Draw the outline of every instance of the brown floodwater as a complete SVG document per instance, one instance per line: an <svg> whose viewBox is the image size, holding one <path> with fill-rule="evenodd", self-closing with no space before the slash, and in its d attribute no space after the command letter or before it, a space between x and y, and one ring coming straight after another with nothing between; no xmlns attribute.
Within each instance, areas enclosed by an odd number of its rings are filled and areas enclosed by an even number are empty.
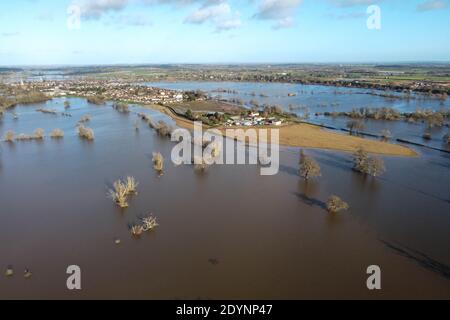
<svg viewBox="0 0 450 320"><path fill-rule="evenodd" d="M169 160L173 143L159 137L142 122L138 133L134 128L137 113L143 110L135 105L129 115L119 114L109 106L90 106L82 99L71 99L71 118L38 113L36 109L44 105L20 106L13 110L20 115L15 121L9 111L0 122L0 136L10 129L18 133L32 133L38 126L49 132L56 127L65 130L64 140L56 141L1 143L0 174L0 299L7 299L133 299L256 299L371 298L375 299L422 298L450 298L450 202L448 189L450 160L448 155L428 150L416 149L423 155L419 158L385 158L388 173L377 179L365 179L351 170L351 156L344 153L308 150L322 166L322 178L306 184L297 177L298 149L284 147L281 151L281 167L278 176L260 177L258 166L214 166L201 176L190 166L175 166L167 160L165 175L159 178L152 169L152 152L160 152ZM128 210L119 209L106 195L114 180L133 175L139 182L139 194L131 199ZM131 236L129 227L151 212L161 224L156 230L137 239ZM88 112L93 118L87 125L95 130L95 142L86 142L76 137L75 126L80 117ZM337 194L351 204L348 212L330 216L324 209L324 201L332 194ZM82 291L72 292L66 289L66 267L77 264L82 269ZM366 288L366 267L376 264L382 269L382 291L372 292ZM62 111L64 99L56 99L47 103L45 107ZM10 264L16 273L9 279L2 274ZM28 280L22 276L26 267L34 274ZM165 119L162 115L146 110L154 119ZM115 245L115 239L121 239L121 245Z"/></svg>

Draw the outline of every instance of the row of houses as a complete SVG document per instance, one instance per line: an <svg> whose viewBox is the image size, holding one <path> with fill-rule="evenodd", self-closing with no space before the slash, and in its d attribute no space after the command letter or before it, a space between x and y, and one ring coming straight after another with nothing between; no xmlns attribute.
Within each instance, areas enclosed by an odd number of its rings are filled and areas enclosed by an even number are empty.
<svg viewBox="0 0 450 320"><path fill-rule="evenodd" d="M228 126L265 126L280 126L283 124L283 120L275 118L276 117L267 117L267 118L260 115L261 114L257 112L253 112L246 116L238 116L232 117L227 121L225 125Z"/></svg>

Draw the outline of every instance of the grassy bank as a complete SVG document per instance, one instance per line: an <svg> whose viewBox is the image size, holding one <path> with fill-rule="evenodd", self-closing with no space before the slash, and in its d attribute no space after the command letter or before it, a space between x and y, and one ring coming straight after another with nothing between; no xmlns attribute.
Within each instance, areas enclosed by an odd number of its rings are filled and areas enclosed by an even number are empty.
<svg viewBox="0 0 450 320"><path fill-rule="evenodd" d="M286 126L276 127L264 127L264 129L280 129L280 145L284 146L312 148L341 151L346 152L355 152L358 148L362 147L370 153L391 156L400 156L413 157L418 155L412 149L399 145L379 141L369 140L358 137L335 133L323 129L309 124L291 124ZM189 130L193 130L193 122L185 118L175 114L169 109L165 107L157 105L149 105L148 107L161 112L171 117L176 123L178 127L184 128ZM226 135L225 128L219 128L225 136ZM209 127L204 126L205 130Z"/></svg>

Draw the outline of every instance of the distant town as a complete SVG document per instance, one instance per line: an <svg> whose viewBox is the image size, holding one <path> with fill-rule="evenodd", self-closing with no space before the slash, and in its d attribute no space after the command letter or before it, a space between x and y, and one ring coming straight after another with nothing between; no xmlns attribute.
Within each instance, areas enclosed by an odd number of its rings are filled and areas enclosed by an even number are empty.
<svg viewBox="0 0 450 320"><path fill-rule="evenodd" d="M134 85L118 81L90 80L71 80L69 81L50 81L32 82L12 84L12 85L27 91L39 91L52 97L75 96L93 97L100 96L112 100L130 101L130 102L146 104L151 103L173 103L183 101L183 93L180 91L169 90L143 86Z"/></svg>
<svg viewBox="0 0 450 320"><path fill-rule="evenodd" d="M229 101L213 99L205 93L200 91L188 91L164 89L116 80L91 80L80 79L76 80L48 80L25 82L21 81L8 85L10 92L17 96L21 94L30 95L39 94L38 99L45 102L45 96L49 99L59 97L72 97L77 96L87 98L90 103L102 104L106 101L117 101L128 103L147 105L158 105L167 107L169 111L193 121L202 121L205 125L216 126L236 127L263 126L280 126L293 116L285 113L281 108L274 106L264 106L245 108L242 103L234 103ZM190 110L191 103L203 103L204 108L200 111ZM228 106L222 110L216 108L213 102L218 102L223 106Z"/></svg>

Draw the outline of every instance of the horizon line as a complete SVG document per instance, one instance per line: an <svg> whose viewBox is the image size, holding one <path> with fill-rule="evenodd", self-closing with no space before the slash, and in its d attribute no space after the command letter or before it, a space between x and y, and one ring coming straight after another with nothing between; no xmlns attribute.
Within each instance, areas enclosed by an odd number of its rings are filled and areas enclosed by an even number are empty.
<svg viewBox="0 0 450 320"><path fill-rule="evenodd" d="M295 65L379 65L381 64L386 65L405 64L403 65L412 64L450 64L450 60L413 60L409 61L377 61L355 62L341 62L337 61L333 62L175 62L129 63L106 63L102 64L88 63L84 64L80 63L68 64L24 64L4 65L0 65L0 68L44 68L67 67L120 67L133 66L137 67L142 66L165 66L163 65L172 66L176 65L187 66L226 66L235 65L239 66L252 65L266 65L270 66Z"/></svg>

